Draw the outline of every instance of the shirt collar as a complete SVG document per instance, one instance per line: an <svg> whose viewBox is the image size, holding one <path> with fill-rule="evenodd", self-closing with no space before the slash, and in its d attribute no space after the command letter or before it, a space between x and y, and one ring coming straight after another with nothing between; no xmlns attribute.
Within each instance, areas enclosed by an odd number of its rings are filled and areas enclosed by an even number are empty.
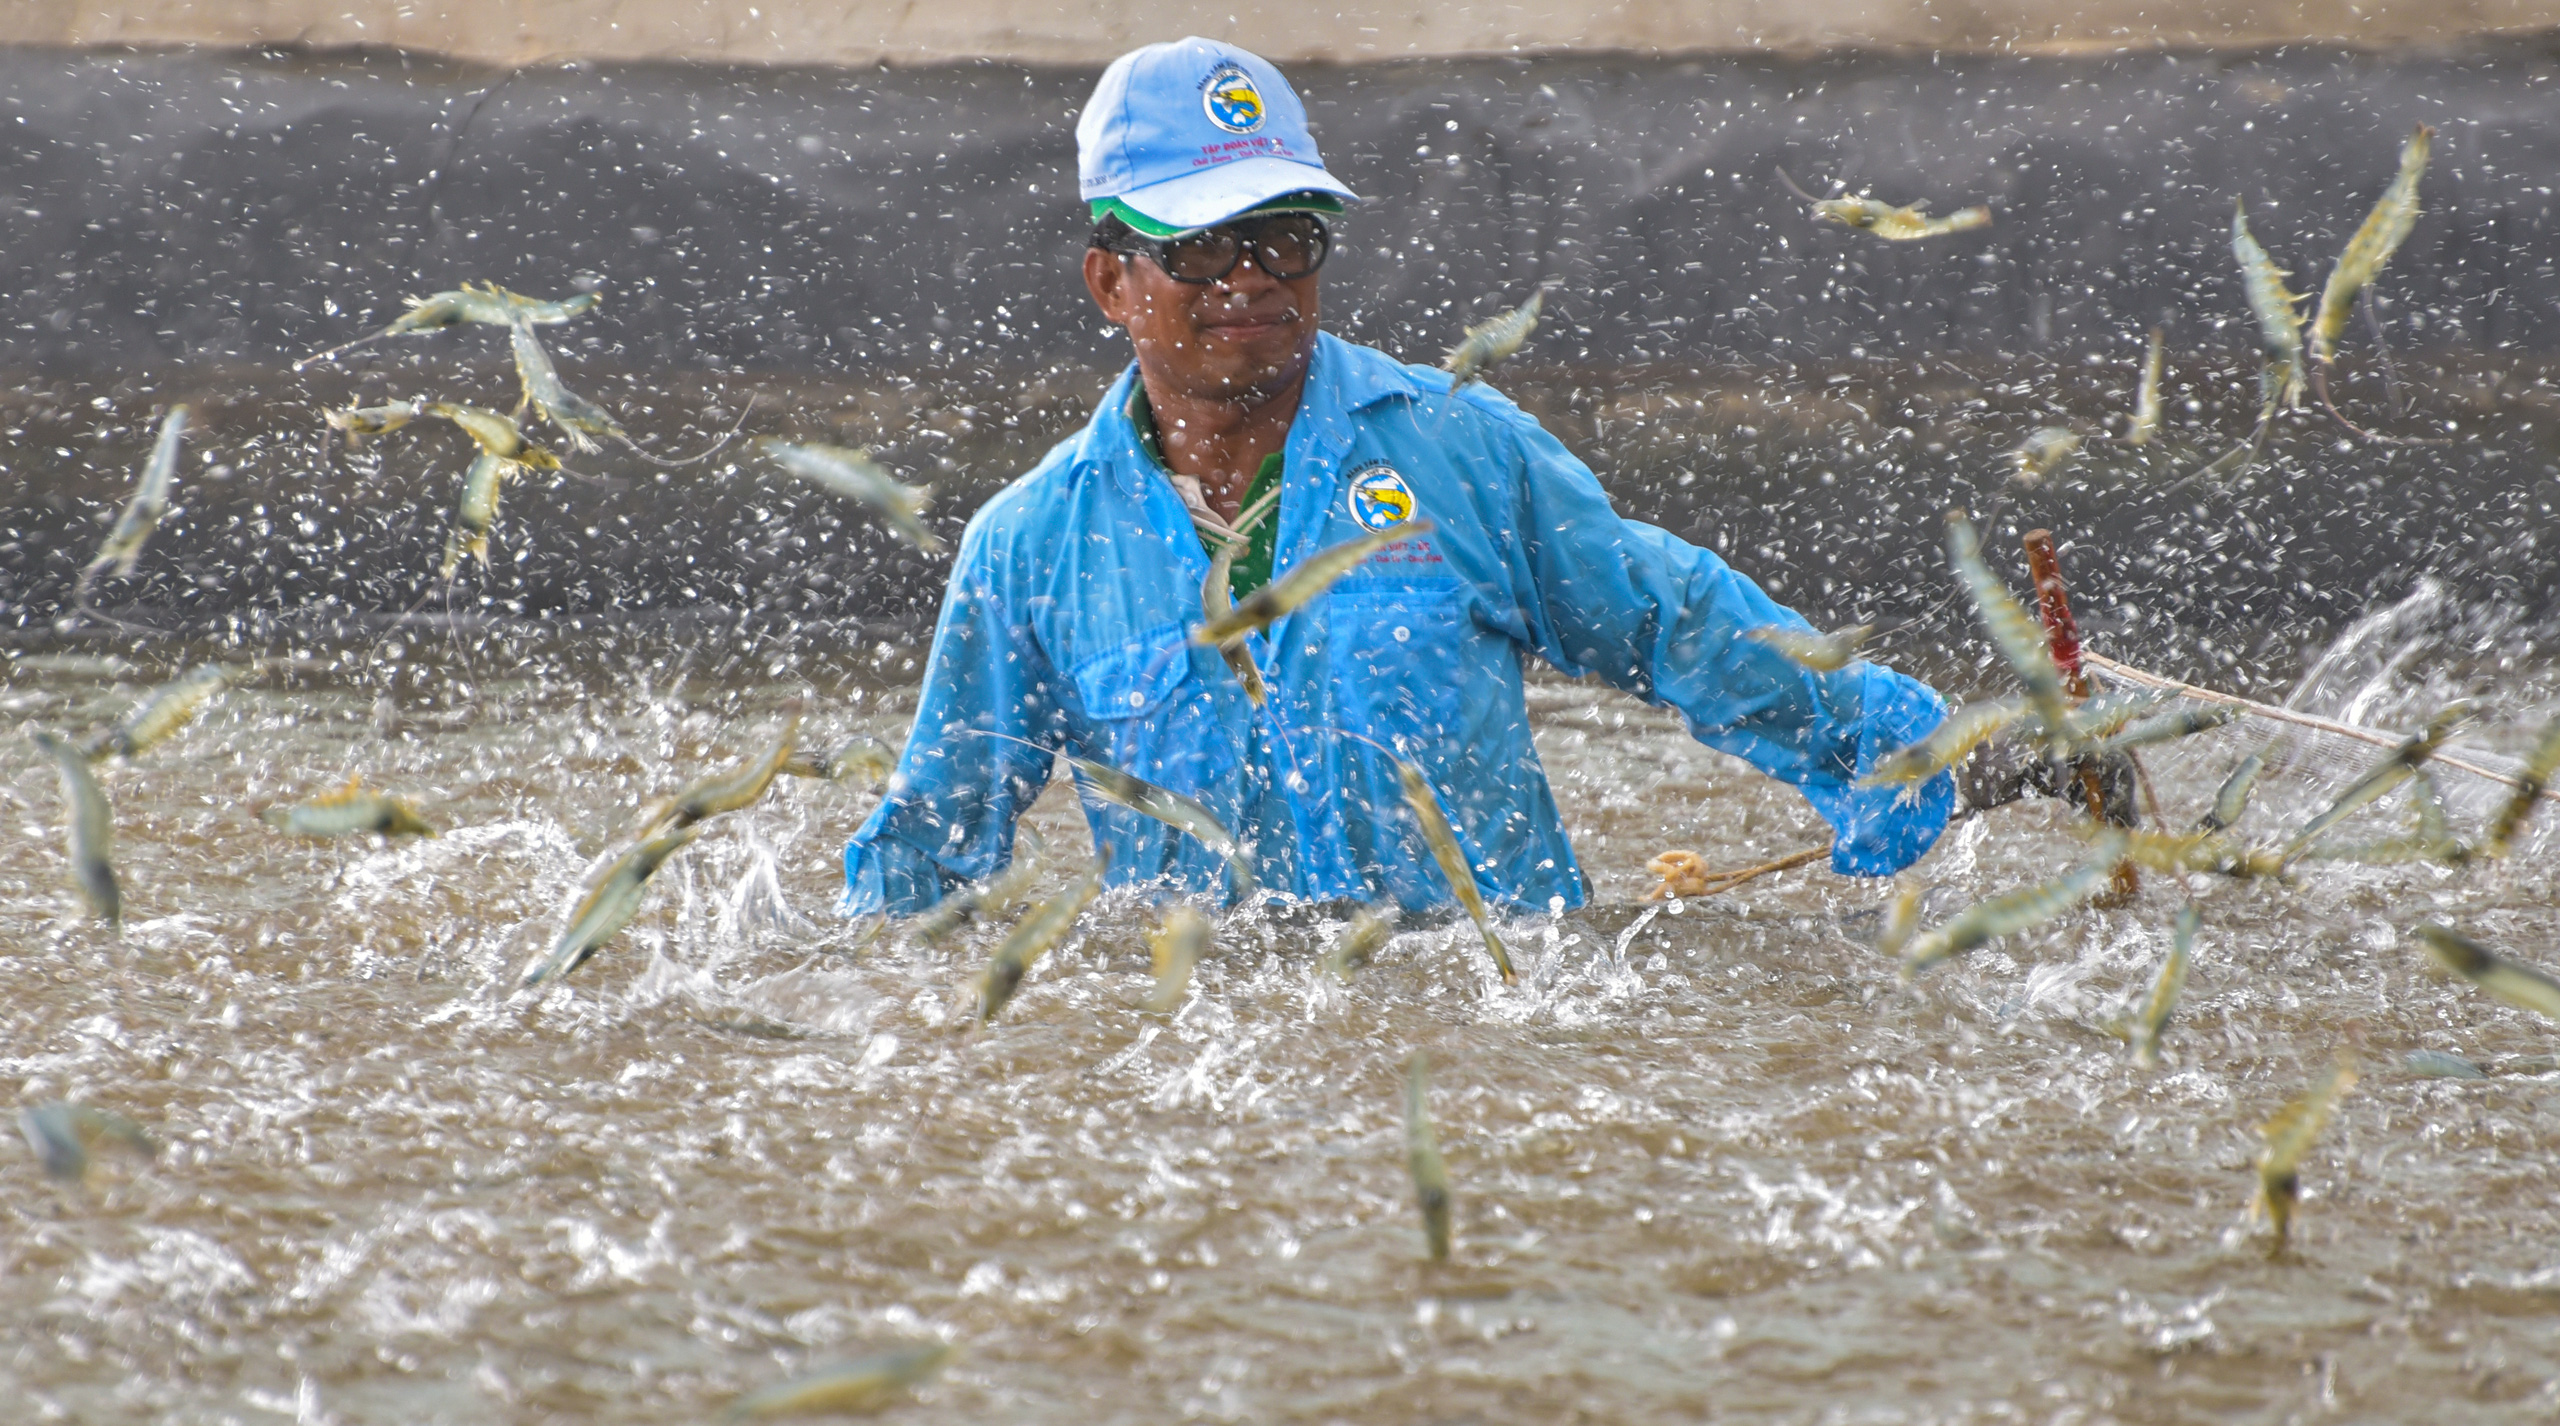
<svg viewBox="0 0 2560 1426"><path fill-rule="evenodd" d="M1394 397L1413 397L1424 392L1402 364L1372 350L1357 347L1329 333L1320 333L1301 412L1311 407L1324 411L1357 412Z"/></svg>
<svg viewBox="0 0 2560 1426"><path fill-rule="evenodd" d="M1169 464L1164 458L1159 434L1142 381L1133 378L1129 381L1126 399L1121 403L1123 415L1128 419L1139 450L1156 468L1170 470Z"/></svg>
<svg viewBox="0 0 2560 1426"><path fill-rule="evenodd" d="M1196 530L1205 537L1233 535L1207 505L1197 481L1175 475L1163 458L1152 413L1134 362L1106 393L1090 426L1083 454L1086 460L1107 467L1121 492L1143 503L1151 487L1161 487L1173 494Z"/></svg>
<svg viewBox="0 0 2560 1426"><path fill-rule="evenodd" d="M1131 394L1139 388L1137 367L1133 361L1105 393L1085 431L1080 457L1085 464L1107 471L1123 491L1135 497L1143 492L1148 476L1161 469L1144 444L1130 417Z"/></svg>
<svg viewBox="0 0 2560 1426"><path fill-rule="evenodd" d="M1320 332L1294 427L1322 428L1337 416L1353 414L1394 397L1413 398L1424 391L1401 364L1380 354L1356 347L1329 333ZM1090 429L1084 456L1090 462L1108 467L1123 490L1137 496L1151 478L1169 470L1162 459L1135 362L1131 362L1104 395Z"/></svg>

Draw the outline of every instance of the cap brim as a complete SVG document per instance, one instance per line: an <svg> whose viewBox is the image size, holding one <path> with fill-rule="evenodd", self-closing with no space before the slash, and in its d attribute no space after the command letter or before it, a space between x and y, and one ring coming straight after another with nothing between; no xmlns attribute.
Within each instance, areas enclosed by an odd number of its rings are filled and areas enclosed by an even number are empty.
<svg viewBox="0 0 2560 1426"><path fill-rule="evenodd" d="M1216 225L1272 199L1291 193L1312 191L1331 194L1348 201L1358 201L1355 193L1321 167L1273 157L1256 155L1114 195L1126 206L1172 232L1187 232Z"/></svg>

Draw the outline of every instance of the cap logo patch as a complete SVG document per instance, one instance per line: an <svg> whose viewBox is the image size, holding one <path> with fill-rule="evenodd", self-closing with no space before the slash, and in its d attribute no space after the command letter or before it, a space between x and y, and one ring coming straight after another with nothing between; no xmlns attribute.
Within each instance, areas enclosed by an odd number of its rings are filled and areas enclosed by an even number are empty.
<svg viewBox="0 0 2560 1426"><path fill-rule="evenodd" d="M1413 516L1416 506L1415 498L1403 477L1391 466L1383 462L1374 462L1353 472L1349 480L1348 504L1351 515L1366 531L1377 532L1405 522Z"/></svg>
<svg viewBox="0 0 2560 1426"><path fill-rule="evenodd" d="M1239 65L1226 63L1213 70L1202 87L1204 109L1211 122L1224 131L1239 134L1252 133L1261 127L1267 117L1264 101L1250 75Z"/></svg>

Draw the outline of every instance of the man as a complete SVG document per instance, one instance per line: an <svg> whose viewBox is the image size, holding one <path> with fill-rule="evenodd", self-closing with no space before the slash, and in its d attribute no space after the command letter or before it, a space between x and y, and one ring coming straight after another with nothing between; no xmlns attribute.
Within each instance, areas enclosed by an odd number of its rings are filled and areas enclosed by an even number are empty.
<svg viewBox="0 0 2560 1426"><path fill-rule="evenodd" d="M1049 779L1058 748L1195 796L1252 847L1264 887L1292 896L1434 906L1452 897L1402 799L1394 766L1359 737L1397 748L1431 778L1488 898L1531 909L1581 905L1587 892L1531 741L1521 677L1527 653L1679 710L1694 736L1797 786L1836 832L1831 865L1842 874L1885 875L1920 857L1944 828L1957 798L1945 774L1906 793L1854 785L1879 755L1923 737L1945 714L1929 687L1869 663L1812 674L1741 634L1759 626L1808 627L1713 554L1615 514L1593 473L1503 396L1319 332L1320 273L1349 188L1324 169L1299 101L1273 66L1238 47L1195 38L1125 54L1105 72L1077 127L1082 192L1097 222L1082 270L1093 301L1132 337L1135 357L1088 424L974 516L958 551L913 730L889 795L848 844L846 911L912 914L1009 862L1015 820ZM1190 645L1214 548L1243 526L1230 588L1240 595L1342 540L1427 519L1431 530L1377 552L1320 598L1247 641L1269 693L1260 706L1218 651ZM1115 883L1152 882L1169 895L1225 889L1221 858L1159 823L1088 797L1085 806Z"/></svg>

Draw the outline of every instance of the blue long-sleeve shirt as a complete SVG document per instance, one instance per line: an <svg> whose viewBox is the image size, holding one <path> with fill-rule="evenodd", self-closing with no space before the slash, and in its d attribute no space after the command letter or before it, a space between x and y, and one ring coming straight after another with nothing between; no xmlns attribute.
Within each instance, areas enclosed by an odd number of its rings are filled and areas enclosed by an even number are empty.
<svg viewBox="0 0 2560 1426"><path fill-rule="evenodd" d="M1047 783L1059 748L1195 796L1251 846L1263 886L1298 897L1392 900L1417 909L1452 899L1383 756L1338 729L1397 747L1430 777L1490 900L1533 908L1581 905L1586 891L1531 737L1523 692L1524 653L1679 711L1694 737L1797 786L1835 831L1834 870L1871 876L1899 870L1929 848L1951 815L1954 789L1943 773L1911 794L1852 786L1880 755L1926 735L1946 711L1927 685L1868 663L1812 674L1741 633L1763 625L1809 627L1715 555L1615 512L1592 472L1504 396L1322 335L1285 449L1275 568L1280 575L1324 547L1417 515L1435 528L1374 555L1319 598L1250 639L1270 692L1258 710L1215 650L1188 645L1209 561L1177 491L1141 445L1127 413L1134 366L1101 401L1094 419L978 512L961 540L910 737L886 798L847 845L845 911L913 913L1010 862L1015 820ZM1116 883L1159 881L1171 894L1225 886L1221 858L1162 824L1087 795L1083 803Z"/></svg>

